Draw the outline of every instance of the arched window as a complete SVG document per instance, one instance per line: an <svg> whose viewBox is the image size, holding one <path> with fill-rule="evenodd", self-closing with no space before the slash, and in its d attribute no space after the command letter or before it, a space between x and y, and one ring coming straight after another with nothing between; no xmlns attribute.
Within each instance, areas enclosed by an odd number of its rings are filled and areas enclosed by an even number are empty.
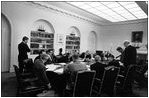
<svg viewBox="0 0 149 98"><path fill-rule="evenodd" d="M53 27L48 21L41 19L38 20L34 22L34 23L30 34L31 38L30 42L31 54L38 54L40 50L44 50L45 51L49 49L53 49L54 45L53 46L54 42L54 34L55 32Z"/></svg>
<svg viewBox="0 0 149 98"><path fill-rule="evenodd" d="M74 26L73 26L69 28L68 31L67 35L66 36L66 52L76 51L74 50L79 51L80 51L80 32L78 28Z"/></svg>
<svg viewBox="0 0 149 98"><path fill-rule="evenodd" d="M89 34L88 41L88 47L89 51L94 52L96 49L96 32L95 31L91 31Z"/></svg>

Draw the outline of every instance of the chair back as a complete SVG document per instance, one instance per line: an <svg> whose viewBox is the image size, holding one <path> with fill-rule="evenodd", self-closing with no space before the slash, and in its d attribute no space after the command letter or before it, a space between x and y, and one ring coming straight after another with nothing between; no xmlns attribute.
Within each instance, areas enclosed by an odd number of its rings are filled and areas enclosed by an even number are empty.
<svg viewBox="0 0 149 98"><path fill-rule="evenodd" d="M133 71L135 71L136 66L134 65L130 65L126 70L125 74L125 78L124 79L122 88L125 89L126 84L127 85L132 85L130 84L131 82L129 81L133 80L130 78L134 78L131 76L133 75Z"/></svg>
<svg viewBox="0 0 149 98"><path fill-rule="evenodd" d="M75 81L74 86L73 92L73 96L81 97L86 96L91 96L91 91L92 93L91 89L92 91L93 82L95 75L96 72L94 71L80 71L76 73Z"/></svg>
<svg viewBox="0 0 149 98"><path fill-rule="evenodd" d="M25 66L26 72L33 72L33 66L34 64L32 59L30 57L27 61L26 63L25 61Z"/></svg>
<svg viewBox="0 0 149 98"><path fill-rule="evenodd" d="M20 74L18 66L14 65L13 65L15 72L17 80L19 80L20 76Z"/></svg>
<svg viewBox="0 0 149 98"><path fill-rule="evenodd" d="M113 67L115 66L109 68L105 68L105 69L101 83L100 90L99 89L99 94L101 94L105 93L109 95L109 96L113 96L115 93L116 86L116 82L118 78L118 75L120 71L120 68L118 67Z"/></svg>

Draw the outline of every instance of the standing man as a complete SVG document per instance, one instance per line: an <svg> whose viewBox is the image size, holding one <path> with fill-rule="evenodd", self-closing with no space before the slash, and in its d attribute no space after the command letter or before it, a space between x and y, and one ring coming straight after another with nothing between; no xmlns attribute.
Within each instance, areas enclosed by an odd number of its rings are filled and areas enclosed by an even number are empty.
<svg viewBox="0 0 149 98"><path fill-rule="evenodd" d="M136 58L137 52L135 47L131 46L129 41L125 41L124 44L125 49L124 52L122 60L122 62L124 65L126 69L127 72L129 68L130 70L129 71L129 75L126 76L128 77L125 83L125 87L124 87L127 92L131 94L132 94L132 84L134 80L133 77L134 77L134 73L135 69L134 68L136 67L134 67L136 63Z"/></svg>
<svg viewBox="0 0 149 98"><path fill-rule="evenodd" d="M123 56L122 61L123 62L125 67L130 67L128 66L132 65L136 64L136 58L137 52L135 47L131 46L129 41L125 41L124 44L125 49L124 52Z"/></svg>
<svg viewBox="0 0 149 98"><path fill-rule="evenodd" d="M27 52L30 52L30 50L27 44L29 39L28 37L24 36L21 43L18 45L18 49L19 53L18 57L19 67L20 73L22 73L24 68L24 61L28 59L28 57Z"/></svg>

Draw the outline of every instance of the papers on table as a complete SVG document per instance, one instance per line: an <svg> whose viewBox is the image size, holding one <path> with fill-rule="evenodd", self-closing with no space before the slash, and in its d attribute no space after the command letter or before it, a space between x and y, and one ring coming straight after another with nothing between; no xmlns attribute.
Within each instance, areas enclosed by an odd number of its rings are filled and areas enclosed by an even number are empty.
<svg viewBox="0 0 149 98"><path fill-rule="evenodd" d="M49 64L47 65L46 66L46 67L48 71L52 71L56 69L58 67L53 64Z"/></svg>
<svg viewBox="0 0 149 98"><path fill-rule="evenodd" d="M120 66L124 66L122 62L119 62Z"/></svg>
<svg viewBox="0 0 149 98"><path fill-rule="evenodd" d="M90 70L90 65L86 65L88 70Z"/></svg>
<svg viewBox="0 0 149 98"><path fill-rule="evenodd" d="M60 65L49 64L47 65L46 66L47 70L45 71L52 71L58 73L63 73L64 68Z"/></svg>
<svg viewBox="0 0 149 98"><path fill-rule="evenodd" d="M59 73L63 73L63 70L65 69L61 68L56 70L53 72Z"/></svg>
<svg viewBox="0 0 149 98"><path fill-rule="evenodd" d="M64 66L65 65L67 64L65 63L59 63L59 64Z"/></svg>

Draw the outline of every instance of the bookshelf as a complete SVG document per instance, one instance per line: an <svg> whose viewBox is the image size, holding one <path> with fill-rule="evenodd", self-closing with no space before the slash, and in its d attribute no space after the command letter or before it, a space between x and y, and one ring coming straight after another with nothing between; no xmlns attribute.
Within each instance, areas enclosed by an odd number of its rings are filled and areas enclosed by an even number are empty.
<svg viewBox="0 0 149 98"><path fill-rule="evenodd" d="M49 49L53 49L54 39L54 33L45 32L45 30L40 30L36 31L31 31L30 35L31 33L30 37L31 35L30 42L31 55L36 54L38 54L40 50L44 50L45 51Z"/></svg>
<svg viewBox="0 0 149 98"><path fill-rule="evenodd" d="M78 50L79 52L80 48L80 37L78 36L76 36L72 34L68 35L66 35L66 51L69 51Z"/></svg>

